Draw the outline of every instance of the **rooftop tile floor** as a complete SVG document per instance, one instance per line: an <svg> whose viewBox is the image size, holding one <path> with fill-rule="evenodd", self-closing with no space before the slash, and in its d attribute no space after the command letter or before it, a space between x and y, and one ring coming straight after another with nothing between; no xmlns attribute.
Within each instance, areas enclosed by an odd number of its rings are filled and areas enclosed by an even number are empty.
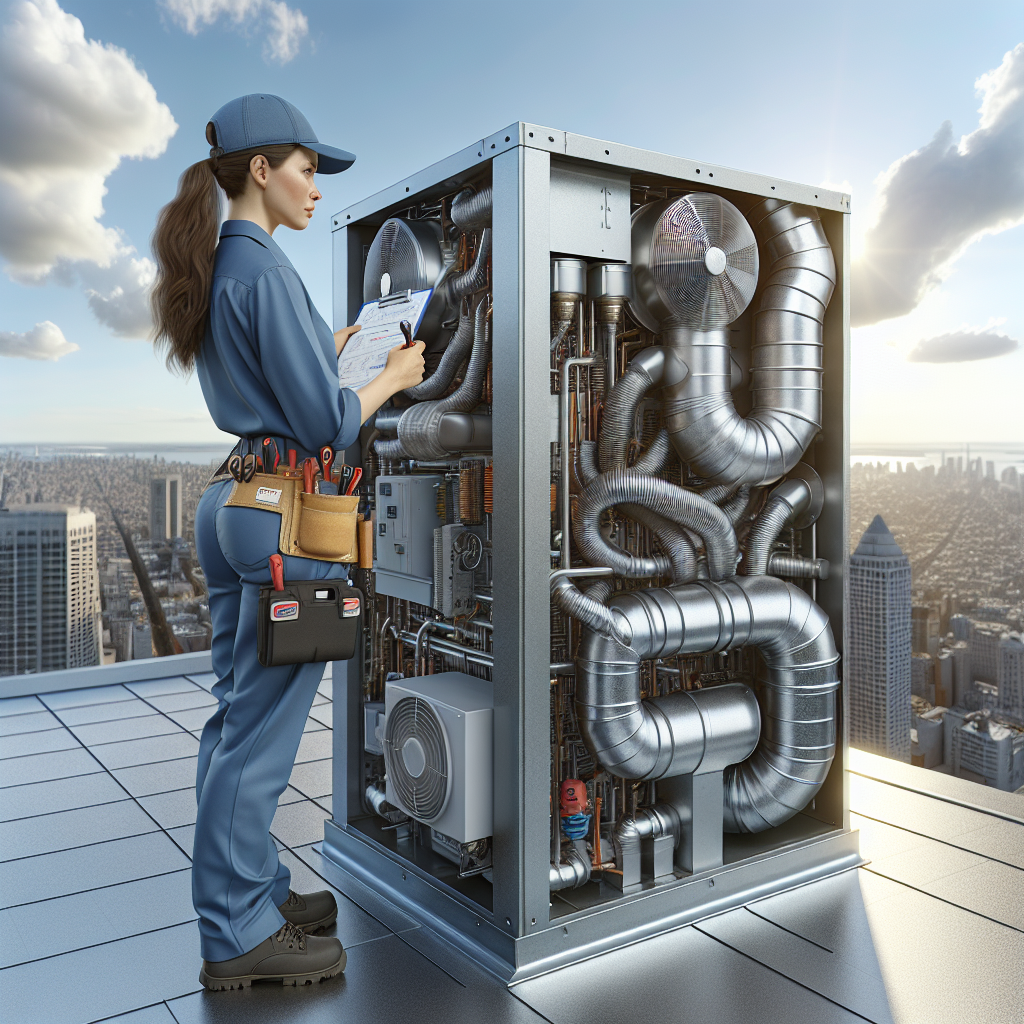
<svg viewBox="0 0 1024 1024"><path fill-rule="evenodd" d="M300 891L326 887L326 875L341 883L338 931L350 955L345 976L304 990L262 985L245 992L207 994L198 985L199 952L190 887L197 735L216 701L208 694L214 678L207 674L0 700L0 1020L14 1024L83 1024L106 1019L131 1024L389 1021L586 1022L644 1017L693 1022L876 1022L1019 1021L1024 1007L1024 801L852 751L851 801L868 865L507 989L460 956L417 936L414 922L320 860L319 845L331 806L331 680L322 683L271 831Z"/></svg>

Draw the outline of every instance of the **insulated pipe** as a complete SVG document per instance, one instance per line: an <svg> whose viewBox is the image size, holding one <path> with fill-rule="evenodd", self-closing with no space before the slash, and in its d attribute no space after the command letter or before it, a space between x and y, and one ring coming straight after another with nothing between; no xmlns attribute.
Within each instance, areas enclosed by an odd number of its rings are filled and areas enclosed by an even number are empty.
<svg viewBox="0 0 1024 1024"><path fill-rule="evenodd" d="M365 797L368 804L376 814L393 824L407 819L407 815L398 808L387 801L385 785L382 780L368 783L365 792Z"/></svg>
<svg viewBox="0 0 1024 1024"><path fill-rule="evenodd" d="M746 540L744 555L740 570L744 576L766 575L773 544L783 528L811 508L812 494L810 485L802 478L786 479L773 489L763 509L751 527Z"/></svg>
<svg viewBox="0 0 1024 1024"><path fill-rule="evenodd" d="M639 809L634 817L621 817L612 829L611 838L618 854L617 859L621 868L621 862L632 854L638 854L642 840L670 834L677 844L681 834L681 824L677 809L670 803L660 803L652 807Z"/></svg>
<svg viewBox="0 0 1024 1024"><path fill-rule="evenodd" d="M452 222L463 232L476 231L487 227L491 224L492 206L492 186L487 186L477 191L465 188L453 198L449 213Z"/></svg>
<svg viewBox="0 0 1024 1024"><path fill-rule="evenodd" d="M631 469L617 469L600 475L584 489L578 500L574 535L581 553L590 563L610 565L621 575L631 578L647 578L666 574L670 561L663 556L633 556L607 541L600 532L600 518L605 509L618 504L638 505L655 513L676 526L691 529L704 540L711 577L717 580L734 574L738 555L735 533L725 514L716 506L696 494L660 478L639 473Z"/></svg>
<svg viewBox="0 0 1024 1024"><path fill-rule="evenodd" d="M460 367L471 351L474 337L474 315L471 309L460 315L458 325L433 373L419 384L404 390L403 395L418 401L440 398L450 385ZM389 429L393 432L397 427L397 419L393 428L381 428L378 415L378 429Z"/></svg>
<svg viewBox="0 0 1024 1024"><path fill-rule="evenodd" d="M759 708L750 689L738 683L689 692L683 691L643 701L640 695L640 661L686 653L708 653L755 645L763 657L760 740L752 755L726 760L724 820L727 832L755 832L776 826L807 805L821 787L834 757L836 738L835 694L838 687L838 656L826 614L798 587L770 576L735 577L720 584L706 583L616 594L609 606L632 636L628 645L584 627L581 635L577 665L576 709L583 741L605 769L617 776L634 779L651 779L693 773L707 757L720 762L741 748Z"/></svg>
<svg viewBox="0 0 1024 1024"><path fill-rule="evenodd" d="M763 253L770 261L755 324L751 369L752 413L745 419L737 413L731 395L731 350L727 330L700 331L669 327L662 334L667 353L660 395L665 423L680 458L703 477L723 484L767 484L785 475L798 461L821 426L822 329L825 311L836 284L835 262L816 209L775 199L763 199L747 214Z"/></svg>
<svg viewBox="0 0 1024 1024"><path fill-rule="evenodd" d="M768 564L768 573L774 576L819 580L827 579L830 571L830 564L828 560L823 558L808 558L801 556L793 556L778 552L773 552L770 556Z"/></svg>
<svg viewBox="0 0 1024 1024"><path fill-rule="evenodd" d="M489 275L488 264L491 253L491 228L485 228L481 233L473 265L461 274L449 275L442 286L448 303L456 308L464 297L487 288Z"/></svg>
<svg viewBox="0 0 1024 1024"><path fill-rule="evenodd" d="M481 301L474 310L474 341L473 348L462 384L451 394L439 400L419 403L404 410L398 424L398 438L375 441L375 451L383 458L412 458L420 460L442 459L451 452L442 442L442 435L450 439L462 438L469 430L471 437L476 435L478 425L474 417L473 422L457 419L442 425L445 414L471 412L480 401L491 350L490 342L491 338L487 304ZM479 426L481 433L486 429L482 422Z"/></svg>

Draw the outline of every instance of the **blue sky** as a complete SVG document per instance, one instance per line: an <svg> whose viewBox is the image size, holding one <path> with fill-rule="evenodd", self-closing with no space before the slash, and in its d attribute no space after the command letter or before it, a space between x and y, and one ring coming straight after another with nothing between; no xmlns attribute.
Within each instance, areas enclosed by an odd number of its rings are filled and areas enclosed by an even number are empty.
<svg viewBox="0 0 1024 1024"><path fill-rule="evenodd" d="M309 0L145 0L92 2L21 0L0 5L7 46L20 45L17 74L31 81L34 71L12 26L44 36L59 21L65 40L75 35L62 11L82 21L85 43L81 45L81 102L90 103L89 61L108 62L110 73L140 92L138 111L119 103L79 144L106 185L99 225L120 231L120 237L95 229L87 245L120 247L116 273L69 251L48 274L26 269L25 238L1 231L8 271L0 276L0 442L216 441L198 384L169 375L145 340L118 337L91 309L87 290L114 297L113 286L138 284L155 217L186 165L207 155L203 127L214 110L230 97L254 91L277 92L299 105L323 140L359 155L351 171L317 179L324 197L308 230L274 235L292 258L319 309L330 319L330 213L520 118L637 146L851 191L857 243L882 254L886 276L899 278L910 310L853 331L853 441L1024 441L1024 348L991 358L929 363L907 359L922 341L952 335L945 348L975 356L988 334L1024 342L1024 167L1021 77L1024 56L989 89L991 130L931 165L924 155L895 169L881 194L875 181L897 161L928 146L948 120L954 143L979 129L978 78L997 69L1024 37L1024 8L1019 2L964 4L652 3L557 2L322 3ZM21 117L7 87L0 105L2 147L21 147L10 160L0 154L0 180L27 210L0 207L10 226L36 203L55 224L76 201L76 154L54 152L46 109ZM903 238L936 225L936 256L918 272L897 250ZM49 320L76 349L52 361L1 354L55 341L34 328ZM925 196L938 213L925 225L894 203ZM879 195L890 199L873 236L868 230ZM128 61L148 80L156 96L148 96ZM53 253L69 243L55 229ZM178 126L171 138L163 104ZM101 134L109 154L90 148ZM125 51L118 65L105 46ZM74 66L65 77L75 96ZM964 251L953 260L941 245Z"/></svg>

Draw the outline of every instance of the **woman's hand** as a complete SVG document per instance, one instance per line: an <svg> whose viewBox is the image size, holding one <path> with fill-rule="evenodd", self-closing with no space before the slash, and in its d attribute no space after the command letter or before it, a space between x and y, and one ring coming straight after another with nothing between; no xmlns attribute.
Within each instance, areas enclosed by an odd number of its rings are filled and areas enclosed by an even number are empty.
<svg viewBox="0 0 1024 1024"><path fill-rule="evenodd" d="M381 376L389 377L389 384L393 389L392 394L418 384L422 381L425 367L423 354L425 346L423 342L415 341L412 347L398 346L390 350L385 368Z"/></svg>
<svg viewBox="0 0 1024 1024"><path fill-rule="evenodd" d="M398 346L389 352L385 368L371 381L356 392L360 400L363 423L386 401L399 391L414 386L422 380L424 371L424 343L418 341L411 347Z"/></svg>
<svg viewBox="0 0 1024 1024"><path fill-rule="evenodd" d="M347 342L353 335L361 330L361 325L354 325L343 328L334 333L334 337L336 349L336 354L339 358Z"/></svg>

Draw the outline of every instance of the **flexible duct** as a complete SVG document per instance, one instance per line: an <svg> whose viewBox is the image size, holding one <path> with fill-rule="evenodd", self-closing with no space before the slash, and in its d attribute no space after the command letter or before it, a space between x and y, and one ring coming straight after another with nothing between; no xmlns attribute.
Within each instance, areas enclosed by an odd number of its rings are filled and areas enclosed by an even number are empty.
<svg viewBox="0 0 1024 1024"><path fill-rule="evenodd" d="M793 578L825 580L829 577L830 565L829 560L822 558L809 558L789 555L779 552L773 552L770 556L768 566L768 573L772 575Z"/></svg>
<svg viewBox="0 0 1024 1024"><path fill-rule="evenodd" d="M433 374L413 387L405 389L403 395L417 401L435 399L441 397L451 384L459 368L470 354L474 338L474 311L470 309L460 315L458 325L443 354ZM392 430L397 429L397 419L395 425Z"/></svg>
<svg viewBox="0 0 1024 1024"><path fill-rule="evenodd" d="M702 476L720 483L767 483L781 478L796 464L821 425L822 330L825 310L835 288L836 274L833 256L816 209L773 199L763 199L747 214L762 251L771 260L755 323L751 370L752 412L745 420L738 414L731 398L731 348L726 330L699 331L669 327L662 336L667 353L660 395L665 422L679 456Z"/></svg>
<svg viewBox="0 0 1024 1024"><path fill-rule="evenodd" d="M773 545L782 529L811 507L812 494L810 485L803 479L786 479L773 489L763 509L754 522L747 536L743 560L740 569L743 575L766 575Z"/></svg>
<svg viewBox="0 0 1024 1024"><path fill-rule="evenodd" d="M477 231L487 227L491 224L492 210L492 186L487 186L475 192L470 189L465 189L457 194L452 201L449 216L453 223L463 232Z"/></svg>
<svg viewBox="0 0 1024 1024"><path fill-rule="evenodd" d="M763 659L760 739L752 755L725 762L725 828L733 832L756 832L780 824L808 804L823 783L833 759L836 740L835 697L839 659L826 614L800 588L773 577L763 576L617 594L608 607L631 637L628 644L585 627L581 634L577 667L576 709L583 739L606 771L629 779L651 779L692 773L706 757L731 757L741 747L759 708L751 690L741 684L727 684L692 692L682 691L644 701L640 697L640 661L652 658L757 646Z"/></svg>
<svg viewBox="0 0 1024 1024"><path fill-rule="evenodd" d="M641 506L675 525L691 529L703 539L712 578L721 579L734 573L738 553L734 531L725 514L717 507L696 494L660 478L643 474L630 469L616 469L596 477L579 496L573 533L580 552L591 564L611 566L617 574L632 578L647 578L666 574L671 561L663 556L635 556L613 545L600 532L600 514L612 505L627 504ZM677 565L677 571L686 571Z"/></svg>
<svg viewBox="0 0 1024 1024"><path fill-rule="evenodd" d="M411 458L421 460L441 459L448 456L450 450L441 443L442 426L441 420L448 413L469 413L479 404L490 355L490 327L487 302L480 302L474 310L474 344L463 382L452 394L436 401L418 403L404 411L398 424L398 439L377 440L374 448L382 458Z"/></svg>
<svg viewBox="0 0 1024 1024"><path fill-rule="evenodd" d="M589 628L605 636L614 637L625 643L628 642L628 634L611 611L604 605L604 598L592 593L593 587L585 593L580 591L571 580L565 577L559 577L552 585L551 599L559 609Z"/></svg>

